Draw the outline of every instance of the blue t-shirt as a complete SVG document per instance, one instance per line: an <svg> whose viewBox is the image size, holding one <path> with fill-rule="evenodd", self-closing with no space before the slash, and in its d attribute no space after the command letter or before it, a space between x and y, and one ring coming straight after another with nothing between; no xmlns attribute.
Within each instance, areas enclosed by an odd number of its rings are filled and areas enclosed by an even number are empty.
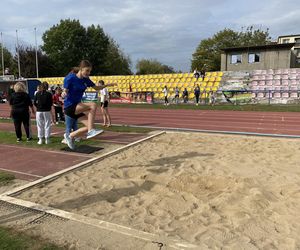
<svg viewBox="0 0 300 250"><path fill-rule="evenodd" d="M70 73L65 77L64 82L64 89L68 89L68 93L64 100L64 108L67 108L73 105L76 105L81 102L81 100L85 91L88 87L92 87L96 85L88 78L83 78L81 79L77 77L75 73Z"/></svg>

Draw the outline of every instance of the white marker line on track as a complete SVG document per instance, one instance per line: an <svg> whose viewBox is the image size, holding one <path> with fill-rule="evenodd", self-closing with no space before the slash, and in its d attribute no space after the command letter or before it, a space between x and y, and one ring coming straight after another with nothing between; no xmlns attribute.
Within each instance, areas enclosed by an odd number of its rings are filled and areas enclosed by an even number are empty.
<svg viewBox="0 0 300 250"><path fill-rule="evenodd" d="M34 177L41 178L45 176L41 176L27 173L18 171L11 170L3 168L0 168L0 170L8 172L12 172L13 173L25 175Z"/></svg>

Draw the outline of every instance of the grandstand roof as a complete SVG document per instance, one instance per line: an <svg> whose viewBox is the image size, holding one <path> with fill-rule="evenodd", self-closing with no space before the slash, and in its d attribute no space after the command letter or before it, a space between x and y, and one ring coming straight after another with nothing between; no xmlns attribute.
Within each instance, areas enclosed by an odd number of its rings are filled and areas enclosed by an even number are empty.
<svg viewBox="0 0 300 250"><path fill-rule="evenodd" d="M251 46L233 47L225 48L221 49L225 52L232 51L251 50L255 50L268 49L279 49L288 48L290 49L295 46L295 43L289 43L283 44L271 43L273 44L261 45L255 46Z"/></svg>

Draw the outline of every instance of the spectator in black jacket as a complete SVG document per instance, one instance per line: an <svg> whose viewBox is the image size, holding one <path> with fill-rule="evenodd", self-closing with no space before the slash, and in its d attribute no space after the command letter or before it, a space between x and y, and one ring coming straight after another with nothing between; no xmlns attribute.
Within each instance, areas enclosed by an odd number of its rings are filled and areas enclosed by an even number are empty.
<svg viewBox="0 0 300 250"><path fill-rule="evenodd" d="M200 89L199 85L197 85L194 90L194 93L196 101L196 105L198 106L199 105L200 95Z"/></svg>
<svg viewBox="0 0 300 250"><path fill-rule="evenodd" d="M184 103L187 103L188 101L188 92L186 87L183 92L183 97Z"/></svg>
<svg viewBox="0 0 300 250"><path fill-rule="evenodd" d="M17 142L20 142L22 139L22 128L21 130L22 122L27 136L27 141L30 141L32 139L30 133L29 124L30 118L29 120L30 115L29 108L30 107L32 111L32 113L34 113L34 109L30 96L26 93L26 89L25 85L21 82L17 82L14 86L14 94L13 92L9 101L10 104L12 109L11 110L11 115L14 122L15 130L17 138Z"/></svg>
<svg viewBox="0 0 300 250"><path fill-rule="evenodd" d="M48 90L48 83L44 81L41 85L41 90L37 92L34 98L34 105L35 105L37 109L36 116L38 135L39 140L38 143L40 146L43 142L43 138L45 138L45 143L48 144L50 143L51 125L52 116L51 111L53 102L52 99L52 94L46 90Z"/></svg>

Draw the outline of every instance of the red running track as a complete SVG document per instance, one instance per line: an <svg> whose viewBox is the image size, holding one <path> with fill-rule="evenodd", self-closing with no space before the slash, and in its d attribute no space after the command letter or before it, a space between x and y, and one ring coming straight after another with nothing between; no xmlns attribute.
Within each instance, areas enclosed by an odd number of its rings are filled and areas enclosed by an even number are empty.
<svg viewBox="0 0 300 250"><path fill-rule="evenodd" d="M114 125L115 124L141 126L162 128L187 129L201 130L210 131L252 133L282 135L300 136L300 112L257 112L235 111L219 111L197 110L181 110L159 109L125 108L116 108L110 107L110 111ZM9 108L7 104L0 104L0 117L9 117ZM97 118L101 117L99 112ZM99 118L98 122L102 122Z"/></svg>

